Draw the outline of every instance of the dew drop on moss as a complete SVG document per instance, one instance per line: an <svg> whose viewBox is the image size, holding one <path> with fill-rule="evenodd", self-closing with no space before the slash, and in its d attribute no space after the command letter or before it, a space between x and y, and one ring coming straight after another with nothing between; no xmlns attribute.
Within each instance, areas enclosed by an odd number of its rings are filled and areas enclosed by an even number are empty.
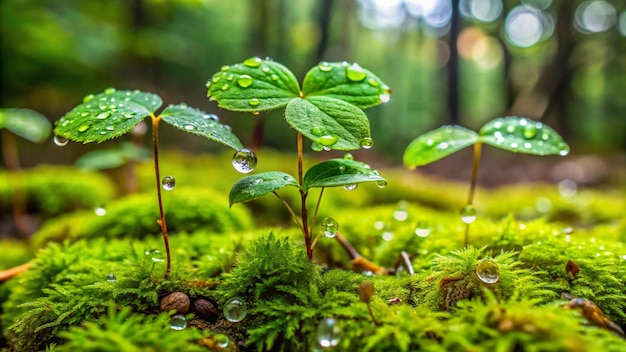
<svg viewBox="0 0 626 352"><path fill-rule="evenodd" d="M400 201L397 206L397 208L394 212L393 214L393 218L397 221L404 221L408 219L408 203L405 201Z"/></svg>
<svg viewBox="0 0 626 352"><path fill-rule="evenodd" d="M318 65L318 67L321 71L326 72L328 72L332 70L334 68L327 62L320 62Z"/></svg>
<svg viewBox="0 0 626 352"><path fill-rule="evenodd" d="M55 145L60 146L65 146L68 144L69 140L66 138L56 135L55 135L53 139Z"/></svg>
<svg viewBox="0 0 626 352"><path fill-rule="evenodd" d="M231 322L238 322L244 319L247 314L247 308L246 304L242 299L238 298L232 298L224 304L223 312L225 319Z"/></svg>
<svg viewBox="0 0 626 352"><path fill-rule="evenodd" d="M369 149L373 147L373 139L369 137L364 137L366 138L361 139L360 143L361 147L365 149Z"/></svg>
<svg viewBox="0 0 626 352"><path fill-rule="evenodd" d="M162 180L162 185L163 189L167 191L171 191L175 188L176 182L173 176L164 176Z"/></svg>
<svg viewBox="0 0 626 352"><path fill-rule="evenodd" d="M236 171L243 173L248 173L254 170L257 164L257 158L255 153L251 150L246 148L242 148L236 152L233 156L232 160L232 164Z"/></svg>
<svg viewBox="0 0 626 352"><path fill-rule="evenodd" d="M386 231L384 231L381 235L382 239L386 241L390 241L393 240L394 236L394 233L392 231L388 230Z"/></svg>
<svg viewBox="0 0 626 352"><path fill-rule="evenodd" d="M351 191L355 190L358 186L357 184L351 184L347 185L344 185L343 188L347 191Z"/></svg>
<svg viewBox="0 0 626 352"><path fill-rule="evenodd" d="M229 343L229 337L223 334L216 334L214 338L215 341L220 348L224 348L228 347Z"/></svg>
<svg viewBox="0 0 626 352"><path fill-rule="evenodd" d="M165 259L165 257L161 251L157 249L151 249L153 250L146 251L145 254L146 256L150 257L153 262L163 262Z"/></svg>
<svg viewBox="0 0 626 352"><path fill-rule="evenodd" d="M111 274L108 274L106 279L107 281L107 282L111 283L115 283L116 281L116 276L114 274L110 273Z"/></svg>
<svg viewBox="0 0 626 352"><path fill-rule="evenodd" d="M475 208L471 205L467 205L463 207L462 207L460 212L461 218L461 219L464 223L469 224L473 223L476 219L476 212Z"/></svg>
<svg viewBox="0 0 626 352"><path fill-rule="evenodd" d="M431 232L431 230L427 222L423 221L419 221L416 226L414 232L418 237L422 237L423 238L429 236Z"/></svg>
<svg viewBox="0 0 626 352"><path fill-rule="evenodd" d="M176 331L184 330L187 326L187 319L182 315L175 315L171 317L170 322L170 326L172 330L178 330Z"/></svg>
<svg viewBox="0 0 626 352"><path fill-rule="evenodd" d="M243 61L243 64L246 66L250 67L255 68L260 66L262 62L262 59L258 57L251 57Z"/></svg>
<svg viewBox="0 0 626 352"><path fill-rule="evenodd" d="M334 347L338 345L340 341L342 332L340 327L337 322L334 318L326 318L319 323L317 328L317 332L316 339L319 346L323 348L327 348Z"/></svg>
<svg viewBox="0 0 626 352"><path fill-rule="evenodd" d="M366 78L367 74L358 64L354 63L346 68L346 77L351 81L355 82L359 82Z"/></svg>
<svg viewBox="0 0 626 352"><path fill-rule="evenodd" d="M480 281L489 284L493 284L499 281L500 276L499 275L499 269L496 263L490 260L481 260L476 267L475 272Z"/></svg>
<svg viewBox="0 0 626 352"><path fill-rule="evenodd" d="M243 88L245 88L250 87L253 83L254 81L252 77L244 74L244 75L239 76L236 81L239 86Z"/></svg>
<svg viewBox="0 0 626 352"><path fill-rule="evenodd" d="M338 222L334 219L331 217L325 217L322 222L321 225L321 230L325 237L332 238L336 236L339 228Z"/></svg>
<svg viewBox="0 0 626 352"><path fill-rule="evenodd" d="M94 213L98 216L102 216L106 215L107 212L105 208L103 207L98 207L94 209Z"/></svg>

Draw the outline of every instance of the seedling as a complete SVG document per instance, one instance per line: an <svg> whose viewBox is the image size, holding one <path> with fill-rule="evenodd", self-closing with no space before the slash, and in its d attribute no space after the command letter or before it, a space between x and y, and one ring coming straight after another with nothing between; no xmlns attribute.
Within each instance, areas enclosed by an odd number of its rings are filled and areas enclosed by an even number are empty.
<svg viewBox="0 0 626 352"><path fill-rule="evenodd" d="M83 99L83 103L77 106L64 116L56 123L54 140L57 145L62 146L67 144L69 140L85 143L102 142L125 134L131 130L149 116L152 122L153 152L157 195L160 217L157 221L161 229L165 247L167 262L165 277L167 278L171 269L171 259L166 222L163 209L160 184L168 191L173 189L175 182L172 176L166 176L161 180L159 168L158 151L158 127L161 120L181 130L201 136L237 150L242 148L241 142L231 131L229 127L220 123L215 115L207 114L202 111L184 104L170 105L156 115L156 111L162 106L162 100L158 95L139 91L118 91L112 88L108 88L102 93L95 95L88 95Z"/></svg>
<svg viewBox="0 0 626 352"><path fill-rule="evenodd" d="M461 210L461 219L466 224L465 233L465 246L468 245L469 226L476 220L476 212L473 206L473 199L475 191L477 174L483 143L512 152L539 155L557 155L566 156L569 152L569 147L558 133L544 123L521 117L503 117L491 120L482 127L478 133L460 126L444 126L419 136L410 143L406 149L403 158L405 166L413 168L431 163L472 145L474 149L473 158L473 165L469 190L466 204Z"/></svg>
<svg viewBox="0 0 626 352"><path fill-rule="evenodd" d="M18 184L22 182L19 176L20 165L19 156L15 135L19 136L32 142L41 143L47 139L51 131L51 126L47 118L35 111L27 109L0 109L0 129L2 129L2 151L7 168L9 171L10 183L14 186L12 194L13 210L13 216L16 228L20 235L25 238L29 233L26 215L26 206L22 189Z"/></svg>
<svg viewBox="0 0 626 352"><path fill-rule="evenodd" d="M255 199L271 193L278 197L288 210L303 234L308 258L312 259L313 251L316 241L322 233L328 237L336 236L338 225L334 219L328 217L321 223L322 230L314 240L312 233L323 193L325 188L342 186L349 190L364 182L376 182L381 188L387 184L386 180L364 163L355 161L350 157L325 161L311 167L305 174L303 170L303 136L312 141L312 149L316 151L369 149L373 146L368 119L362 109L389 101L391 90L374 74L356 64L323 62L309 70L304 79L301 87L293 73L284 66L271 60L252 57L239 64L224 66L207 83L209 98L218 102L220 107L233 111L250 112L257 115L261 112L285 107L285 121L296 131L297 149L297 179L287 173L275 171L244 177L234 184L229 195L230 205ZM301 212L299 218L291 206L276 192L287 185L298 189L301 202ZM312 188L320 188L318 198L313 215L310 219L306 201ZM252 171L250 167L243 167L244 172Z"/></svg>

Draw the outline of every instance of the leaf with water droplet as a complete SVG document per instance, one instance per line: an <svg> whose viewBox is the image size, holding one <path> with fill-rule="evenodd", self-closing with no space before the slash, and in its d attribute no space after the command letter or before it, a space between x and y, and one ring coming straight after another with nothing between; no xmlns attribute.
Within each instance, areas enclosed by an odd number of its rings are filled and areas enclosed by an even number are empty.
<svg viewBox="0 0 626 352"><path fill-rule="evenodd" d="M375 106L386 101L381 100L381 95L387 97L391 94L390 88L371 72L361 67L357 64L349 64L338 62L324 63L311 68L306 75L303 82L303 93L306 98L321 95L338 99L348 102L360 108L365 108Z"/></svg>
<svg viewBox="0 0 626 352"><path fill-rule="evenodd" d="M315 165L308 170L304 176L303 181L303 189L306 191L311 188L332 187L336 187L350 185L355 185L361 183L386 181L376 170L372 170L367 164L357 161L345 159L331 159Z"/></svg>
<svg viewBox="0 0 626 352"><path fill-rule="evenodd" d="M249 58L242 63L228 66L227 70L223 70L214 74L211 80L214 83L208 86L208 98L217 101L219 106L229 110L250 112L271 110L284 106L292 99L300 95L299 83L292 72L284 66L276 62L257 58ZM224 89L226 82L232 82ZM227 79L232 74L231 81Z"/></svg>
<svg viewBox="0 0 626 352"><path fill-rule="evenodd" d="M155 94L136 91L118 91L107 89L104 93L96 94L90 99L77 106L60 119L55 129L55 134L74 141L83 143L100 142L120 136L130 131L146 117L154 113L162 104L161 98Z"/></svg>
<svg viewBox="0 0 626 352"><path fill-rule="evenodd" d="M361 141L365 138L370 138L370 130L369 121L363 111L357 107L344 101L330 97L322 96L314 96L304 99L298 98L291 101L286 107L285 116L287 123L312 141L320 145L329 147L334 150L355 150L361 148ZM323 136L313 133L322 125L325 132ZM332 136L333 144L328 145L326 136Z"/></svg>
<svg viewBox="0 0 626 352"><path fill-rule="evenodd" d="M0 129L4 128L21 137L33 142L40 143L46 140L50 134L51 130L51 125L47 118L33 110L27 109L0 109Z"/></svg>
<svg viewBox="0 0 626 352"><path fill-rule="evenodd" d="M284 187L289 186L300 187L293 176L283 172L265 172L242 178L235 183L230 190L229 199L230 206L237 203L246 202L266 195Z"/></svg>
<svg viewBox="0 0 626 352"><path fill-rule="evenodd" d="M416 138L409 144L404 153L403 160L406 167L413 168L418 166L425 165L443 158L469 146L477 142L479 138L477 133L468 129L458 126L444 126L426 133Z"/></svg>
<svg viewBox="0 0 626 352"><path fill-rule="evenodd" d="M242 148L243 146L239 140L226 125L221 124L219 121L205 117L206 113L196 108L190 107L185 104L180 104L176 105L171 105L164 109L161 115L163 121L176 127L181 130L204 137L237 150Z"/></svg>
<svg viewBox="0 0 626 352"><path fill-rule="evenodd" d="M494 119L485 124L479 131L480 137L480 141L498 148L514 152L521 153L539 155L567 155L569 152L569 147L564 141L560 135L550 127L540 122L530 119L522 117L504 117Z"/></svg>

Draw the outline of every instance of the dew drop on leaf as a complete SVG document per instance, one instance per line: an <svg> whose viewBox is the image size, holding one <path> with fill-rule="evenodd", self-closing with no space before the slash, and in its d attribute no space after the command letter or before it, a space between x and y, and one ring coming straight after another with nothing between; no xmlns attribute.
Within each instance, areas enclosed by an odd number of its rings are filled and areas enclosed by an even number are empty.
<svg viewBox="0 0 626 352"><path fill-rule="evenodd" d="M86 103L90 101L94 98L94 95L92 94L90 94L86 96L83 99L83 103Z"/></svg>
<svg viewBox="0 0 626 352"><path fill-rule="evenodd" d="M371 78L367 80L368 84L374 87L378 87L379 85L378 81L374 80L376 79Z"/></svg>
<svg viewBox="0 0 626 352"><path fill-rule="evenodd" d="M252 77L244 74L244 75L239 76L236 81L239 86L243 88L245 88L250 87L253 83L254 81Z"/></svg>
<svg viewBox="0 0 626 352"><path fill-rule="evenodd" d="M311 148L313 150L318 152L323 150L323 148L320 144L316 143L312 143Z"/></svg>
<svg viewBox="0 0 626 352"><path fill-rule="evenodd" d="M106 279L107 281L107 282L111 283L115 283L116 281L116 276L114 274L110 273L111 274L108 274Z"/></svg>
<svg viewBox="0 0 626 352"><path fill-rule="evenodd" d="M271 80L276 81L280 78L275 74L273 74L270 76Z"/></svg>
<svg viewBox="0 0 626 352"><path fill-rule="evenodd" d="M354 63L346 68L346 77L351 81L355 82L359 82L366 78L367 74L358 64Z"/></svg>
<svg viewBox="0 0 626 352"><path fill-rule="evenodd" d="M385 103L389 101L390 99L390 95L384 93L379 95L379 99L380 99L382 103Z"/></svg>
<svg viewBox="0 0 626 352"><path fill-rule="evenodd" d="M162 180L162 185L163 189L167 191L171 191L175 188L176 182L173 176L164 176Z"/></svg>
<svg viewBox="0 0 626 352"><path fill-rule="evenodd" d="M116 89L111 87L108 88L104 90L105 94L112 94L116 92Z"/></svg>
<svg viewBox="0 0 626 352"><path fill-rule="evenodd" d="M79 125L78 130L79 132L83 132L87 131L90 127L89 125L84 124L80 126Z"/></svg>
<svg viewBox="0 0 626 352"><path fill-rule="evenodd" d="M321 71L326 72L328 72L332 70L334 68L327 62L320 62L318 65L318 67Z"/></svg>
<svg viewBox="0 0 626 352"><path fill-rule="evenodd" d="M522 134L525 139L534 139L537 134L537 128L535 123L531 123L524 126L524 128Z"/></svg>
<svg viewBox="0 0 626 352"><path fill-rule="evenodd" d="M110 116L110 112L102 112L96 116L96 119L105 119L109 117Z"/></svg>
<svg viewBox="0 0 626 352"><path fill-rule="evenodd" d="M317 342L319 346L323 348L327 348L334 347L338 345L340 341L342 332L340 327L337 322L334 318L326 318L319 323L317 328L316 337Z"/></svg>
<svg viewBox="0 0 626 352"><path fill-rule="evenodd" d="M347 191L351 191L355 190L358 186L357 184L351 184L347 185L344 185L343 188Z"/></svg>
<svg viewBox="0 0 626 352"><path fill-rule="evenodd" d="M195 126L191 125L185 125L184 128L185 130L190 131L191 131L195 129Z"/></svg>
<svg viewBox="0 0 626 352"><path fill-rule="evenodd" d="M227 81L232 81L234 77L234 75L232 74L230 74L226 77Z"/></svg>
<svg viewBox="0 0 626 352"><path fill-rule="evenodd" d="M373 139L369 137L364 137L366 138L361 139L360 143L361 147L365 149L369 149L373 147Z"/></svg>
<svg viewBox="0 0 626 352"><path fill-rule="evenodd" d="M170 322L170 326L172 330L178 330L176 331L184 330L187 326L187 320L184 315L175 315L171 317Z"/></svg>
<svg viewBox="0 0 626 352"><path fill-rule="evenodd" d="M331 217L325 217L322 222L320 226L321 226L322 233L323 233L325 237L332 238L336 236L339 228L339 226L336 220Z"/></svg>
<svg viewBox="0 0 626 352"><path fill-rule="evenodd" d="M86 117L90 114L87 112L83 112L79 115L82 117Z"/></svg>
<svg viewBox="0 0 626 352"><path fill-rule="evenodd" d="M238 322L244 319L247 314L247 307L245 301L239 298L232 298L224 304L223 312L225 319L231 322Z"/></svg>
<svg viewBox="0 0 626 352"><path fill-rule="evenodd" d="M230 68L231 67L227 65L223 65L220 69L222 71L228 71Z"/></svg>
<svg viewBox="0 0 626 352"><path fill-rule="evenodd" d="M112 125L107 125L106 127L105 125L105 130L110 131L112 131L116 128Z"/></svg>
<svg viewBox="0 0 626 352"><path fill-rule="evenodd" d="M55 145L60 146L65 146L68 144L69 140L66 138L56 135L53 138Z"/></svg>
<svg viewBox="0 0 626 352"><path fill-rule="evenodd" d="M243 61L243 64L246 66L250 67L255 68L260 66L262 62L262 59L258 57L251 57Z"/></svg>
<svg viewBox="0 0 626 352"><path fill-rule="evenodd" d="M236 171L243 173L248 173L254 170L257 164L257 158L255 153L251 150L246 148L242 148L236 152L233 156L232 160L232 164Z"/></svg>
<svg viewBox="0 0 626 352"><path fill-rule="evenodd" d="M249 100L249 105L252 106L256 107L257 106L260 104L260 100L256 98L254 98Z"/></svg>
<svg viewBox="0 0 626 352"><path fill-rule="evenodd" d="M218 115L214 114L205 114L204 113L203 118L206 119L218 122L219 120L219 119Z"/></svg>
<svg viewBox="0 0 626 352"><path fill-rule="evenodd" d="M500 277L499 276L499 269L496 263L491 260L483 260L479 262L475 269L475 272L480 281L489 284L493 284L498 282Z"/></svg>
<svg viewBox="0 0 626 352"><path fill-rule="evenodd" d="M346 153L343 158L346 160L354 160L354 156L350 153Z"/></svg>
<svg viewBox="0 0 626 352"><path fill-rule="evenodd" d="M328 147L333 145L337 142L338 138L337 136L329 135L324 135L319 138L318 143L324 146Z"/></svg>
<svg viewBox="0 0 626 352"><path fill-rule="evenodd" d="M228 84L224 84L223 86L222 84L221 90L224 91L228 90L229 89L229 85Z"/></svg>
<svg viewBox="0 0 626 352"><path fill-rule="evenodd" d="M463 207L462 207L460 212L461 218L461 219L464 223L469 224L473 223L476 219L476 212L475 208L471 205L467 205Z"/></svg>
<svg viewBox="0 0 626 352"><path fill-rule="evenodd" d="M325 134L325 129L322 127L315 126L310 129L311 133L316 136L321 136Z"/></svg>

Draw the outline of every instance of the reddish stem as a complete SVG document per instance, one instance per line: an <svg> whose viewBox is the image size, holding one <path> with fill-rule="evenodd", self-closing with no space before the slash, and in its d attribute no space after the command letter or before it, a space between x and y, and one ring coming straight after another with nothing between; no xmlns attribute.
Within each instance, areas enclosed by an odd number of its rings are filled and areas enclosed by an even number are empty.
<svg viewBox="0 0 626 352"><path fill-rule="evenodd" d="M312 261L313 255L312 241L312 237L309 232L308 219L308 212L306 202L306 200L308 193L302 189L303 183L303 136L299 131L297 134L298 168L298 180L300 185L301 207L301 213L303 230L303 234L305 239L305 243L307 254L308 259Z"/></svg>
<svg viewBox="0 0 626 352"><path fill-rule="evenodd" d="M161 181L159 168L158 155L158 125L161 117L156 117L153 115L151 115L152 120L153 134L154 156L154 160L156 181L157 195L160 214L160 219L156 222L160 225L163 237L166 252L167 260L167 264L166 271L164 276L166 280L167 279L171 270L171 256L170 252L167 228L163 207L162 203L162 199L160 183Z"/></svg>

